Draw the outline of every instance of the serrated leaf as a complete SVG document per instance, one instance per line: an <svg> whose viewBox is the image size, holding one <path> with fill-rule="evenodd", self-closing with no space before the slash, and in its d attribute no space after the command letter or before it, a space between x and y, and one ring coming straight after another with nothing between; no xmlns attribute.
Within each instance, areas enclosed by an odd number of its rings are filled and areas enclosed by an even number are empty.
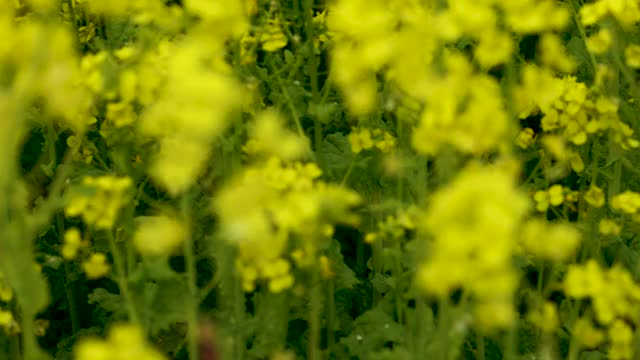
<svg viewBox="0 0 640 360"><path fill-rule="evenodd" d="M93 290L88 296L88 304L96 304L107 311L116 314L124 314L125 310L124 305L121 298L119 294L114 294L110 292L103 288L98 288Z"/></svg>
<svg viewBox="0 0 640 360"><path fill-rule="evenodd" d="M334 239L333 240L329 249L332 260L335 264L335 274L336 272L335 282L336 290L345 289L350 289L359 282L359 281L354 271L345 264L343 256L341 250L340 242Z"/></svg>
<svg viewBox="0 0 640 360"><path fill-rule="evenodd" d="M340 180L351 164L354 158L354 154L351 151L350 145L346 137L341 133L334 133L326 136L322 143L320 150L323 154L327 168L328 175L332 178Z"/></svg>
<svg viewBox="0 0 640 360"><path fill-rule="evenodd" d="M167 258L158 258L154 259L147 259L139 264L136 270L130 275L131 287L137 303L140 304L140 315L150 333L155 334L162 330L168 329L172 325L178 322L186 320L186 313L185 304L190 303L190 293L187 285L188 281L185 275L176 273L169 266Z"/></svg>
<svg viewBox="0 0 640 360"><path fill-rule="evenodd" d="M380 351L385 348L385 345L389 342L400 345L404 344L404 330L403 326L395 322L392 317L383 310L381 306L377 307L364 313L354 321L351 333L339 342L348 348L351 355L360 358L367 358L368 354L375 353Z"/></svg>
<svg viewBox="0 0 640 360"><path fill-rule="evenodd" d="M385 293L396 287L395 279L390 276L378 273L376 273L371 281L372 285L376 291L382 294Z"/></svg>

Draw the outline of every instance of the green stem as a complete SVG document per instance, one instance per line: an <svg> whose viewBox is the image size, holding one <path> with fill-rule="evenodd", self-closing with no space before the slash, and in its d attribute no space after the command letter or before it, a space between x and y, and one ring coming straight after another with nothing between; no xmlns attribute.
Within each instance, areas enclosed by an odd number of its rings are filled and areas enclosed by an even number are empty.
<svg viewBox="0 0 640 360"><path fill-rule="evenodd" d="M438 337L439 345L440 349L441 359L445 360L449 360L450 352L450 348L451 344L449 340L449 330L450 330L448 314L449 308L448 299L441 299L438 304L439 304L438 311Z"/></svg>
<svg viewBox="0 0 640 360"><path fill-rule="evenodd" d="M189 294L187 307L188 333L188 340L189 358L195 360L199 359L198 338L198 321L197 316L199 304L197 302L196 265L193 238L190 229L185 236L184 245L184 254L185 258L188 287ZM187 195L183 195L181 202L181 214L185 222L190 221L191 198Z"/></svg>
<svg viewBox="0 0 640 360"><path fill-rule="evenodd" d="M486 349L485 348L485 339L483 334L479 333L477 335L477 352L478 360L485 360Z"/></svg>
<svg viewBox="0 0 640 360"><path fill-rule="evenodd" d="M315 268L311 279L310 290L310 299L309 322L310 326L309 331L308 355L309 360L320 360L320 319L321 301L320 284L318 274Z"/></svg>
<svg viewBox="0 0 640 360"><path fill-rule="evenodd" d="M108 231L109 244L117 274L117 280L121 294L124 299L126 305L129 318L131 322L138 324L140 323L140 321L135 304L131 296L130 289L129 290L127 275L122 255L119 249L112 231Z"/></svg>
<svg viewBox="0 0 640 360"><path fill-rule="evenodd" d="M245 313L245 300L243 291L240 286L240 279L236 279L233 283L233 307L234 317L235 325L234 323L235 335L234 344L235 348L234 355L236 360L242 360L244 357L244 350L246 346L243 334L243 329L240 328L241 321L244 317Z"/></svg>
<svg viewBox="0 0 640 360"><path fill-rule="evenodd" d="M517 323L515 322L508 328L506 336L505 351L504 353L505 355L503 359L508 360L514 360L516 357L516 345L517 327Z"/></svg>
<svg viewBox="0 0 640 360"><path fill-rule="evenodd" d="M575 23L579 33L579 35L586 49L589 56L589 64L592 68L595 73L596 70L596 61L594 56L588 48L586 42L587 38L585 30L580 21L578 11L579 13L580 5L576 0L570 0L571 6L572 17Z"/></svg>
<svg viewBox="0 0 640 360"><path fill-rule="evenodd" d="M357 155L354 155L351 162L350 163L349 167L344 175L340 185L342 187L346 186L347 181L353 170L355 163L355 156Z"/></svg>
<svg viewBox="0 0 640 360"><path fill-rule="evenodd" d="M327 283L327 320L328 342L328 350L330 354L335 344L335 337L334 333L336 309L335 304L335 279L331 278Z"/></svg>

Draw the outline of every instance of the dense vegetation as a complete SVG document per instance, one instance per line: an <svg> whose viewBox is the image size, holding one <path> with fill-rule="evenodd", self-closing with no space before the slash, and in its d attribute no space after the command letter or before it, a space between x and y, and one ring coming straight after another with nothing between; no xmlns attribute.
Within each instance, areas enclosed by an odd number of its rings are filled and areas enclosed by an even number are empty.
<svg viewBox="0 0 640 360"><path fill-rule="evenodd" d="M640 2L632 0L185 0L0 0L0 243L0 358L13 360L308 359L637 359L640 355L640 178L639 133Z"/></svg>

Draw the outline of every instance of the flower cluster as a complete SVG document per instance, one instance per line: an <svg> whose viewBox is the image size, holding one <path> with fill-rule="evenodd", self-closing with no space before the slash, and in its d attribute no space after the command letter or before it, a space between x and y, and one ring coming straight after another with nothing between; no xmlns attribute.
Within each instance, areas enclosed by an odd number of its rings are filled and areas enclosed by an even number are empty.
<svg viewBox="0 0 640 360"><path fill-rule="evenodd" d="M187 234L186 228L180 221L170 217L161 215L162 216L156 216L138 217L136 220L138 226L133 237L133 241L136 248L140 253L151 255L160 255L169 254L176 250L184 241Z"/></svg>
<svg viewBox="0 0 640 360"><path fill-rule="evenodd" d="M65 210L65 214L70 217L80 216L86 224L93 226L97 229L111 229L117 219L120 209L126 204L128 192L132 185L132 180L128 177L119 177L107 175L98 177L87 176L82 179L81 186L77 188L70 194L70 198Z"/></svg>
<svg viewBox="0 0 640 360"><path fill-rule="evenodd" d="M353 153L357 154L365 150L376 148L384 153L391 151L395 147L396 139L388 132L378 128L371 130L367 128L356 127L348 134L348 139Z"/></svg>
<svg viewBox="0 0 640 360"><path fill-rule="evenodd" d="M556 261L562 261L567 260L574 255L580 244L581 236L580 232L574 227L568 224L560 223L553 224L539 219L534 219L525 223L522 229L521 236L521 241L524 248L527 252L538 258Z"/></svg>
<svg viewBox="0 0 640 360"><path fill-rule="evenodd" d="M360 202L359 196L352 191L318 181L322 171L314 164L299 162L288 164L275 157L266 161L247 168L234 182L220 192L214 200L215 212L220 218L223 236L238 247L237 267L245 291L254 291L257 280L267 280L269 289L275 293L290 287L293 283L292 260L301 267L316 263L318 252L325 238L332 235L334 223L357 223L357 217L351 208Z"/></svg>
<svg viewBox="0 0 640 360"><path fill-rule="evenodd" d="M574 76L567 76L563 78L556 78L547 70L532 65L523 69L522 83L516 90L515 94L521 118L525 118L537 112L542 112L541 127L545 133L561 135L565 139L575 145L583 145L587 142L589 134L597 134L609 130L613 133L614 141L626 150L639 147L640 143L633 138L633 130L618 118L618 101L601 94L595 89L589 89L586 84L579 82Z"/></svg>
<svg viewBox="0 0 640 360"><path fill-rule="evenodd" d="M640 209L640 193L635 192L627 190L627 191L621 193L616 195L610 199L610 204L612 208L626 214L631 215L637 214Z"/></svg>
<svg viewBox="0 0 640 360"><path fill-rule="evenodd" d="M210 145L219 137L229 124L230 114L242 104L242 86L231 76L229 67L222 59L224 55L224 42L207 42L211 46L203 47L200 39L194 36L172 45L172 54L166 65L166 81L160 91L157 101L151 104L141 116L140 132L144 135L159 139L160 148L151 165L150 173L154 179L174 196L183 192L191 186L203 170L208 157Z"/></svg>
<svg viewBox="0 0 640 360"><path fill-rule="evenodd" d="M113 326L110 331L106 339L90 338L80 339L75 348L75 360L107 360L111 359L132 360L165 360L166 358L163 354L149 345L145 339L143 331L137 325L127 325L123 324Z"/></svg>
<svg viewBox="0 0 640 360"><path fill-rule="evenodd" d="M416 222L419 215L419 209L416 207L410 207L410 208L398 210L398 212L396 216L389 215L382 221L377 224L377 231L366 233L364 240L365 242L371 244L379 240L386 240L397 241L405 237L408 232L416 229Z"/></svg>
<svg viewBox="0 0 640 360"><path fill-rule="evenodd" d="M250 130L250 138L243 148L244 152L253 156L260 156L268 158L274 156L284 160L291 160L300 158L309 153L309 146L307 138L294 133L285 128L283 121L280 115L274 111L270 110L262 113L256 117L254 126Z"/></svg>
<svg viewBox="0 0 640 360"><path fill-rule="evenodd" d="M0 325L7 334L16 334L20 332L20 327L11 311L4 307L14 299L14 294L13 290L6 281L0 273L0 304L3 304L0 308Z"/></svg>
<svg viewBox="0 0 640 360"><path fill-rule="evenodd" d="M533 197L536 203L536 209L541 212L546 212L550 206L558 206L564 204L562 203L571 204L578 201L578 192L558 184L556 184L545 190L536 191Z"/></svg>
<svg viewBox="0 0 640 360"><path fill-rule="evenodd" d="M585 25L593 25L595 24L607 16L612 16L621 24L626 27L630 27L640 21L640 7L637 2L628 0L599 0L592 3L586 4L580 9L581 22Z"/></svg>
<svg viewBox="0 0 640 360"><path fill-rule="evenodd" d="M476 322L479 327L487 329L503 328L514 322L515 316L512 300L517 284L517 276L511 263L517 244L516 232L529 207L527 196L516 189L513 178L508 174L496 168L473 166L464 171L446 187L435 193L420 225L433 237L431 255L418 271L418 284L429 292L441 296L447 296L452 290L461 287L470 292L476 301Z"/></svg>
<svg viewBox="0 0 640 360"><path fill-rule="evenodd" d="M615 266L609 269L603 269L593 260L589 260L585 265L570 265L564 281L564 290L568 296L578 299L587 299L591 300L594 319L598 325L607 329L610 346L609 351L609 357L613 359L630 359L633 355L631 324L637 324L637 314L640 309L640 286L635 284L630 274L621 266ZM592 327L588 327L583 324L575 324L574 333L586 347L595 347L605 340L603 331Z"/></svg>

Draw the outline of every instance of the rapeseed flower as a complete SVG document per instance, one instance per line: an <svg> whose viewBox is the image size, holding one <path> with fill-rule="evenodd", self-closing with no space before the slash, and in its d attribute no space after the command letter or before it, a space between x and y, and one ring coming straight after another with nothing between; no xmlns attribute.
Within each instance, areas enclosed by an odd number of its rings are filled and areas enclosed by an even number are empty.
<svg viewBox="0 0 640 360"><path fill-rule="evenodd" d="M633 214L637 213L640 208L640 194L632 191L628 190L624 192L616 195L610 199L610 204L613 209L621 211L627 214Z"/></svg>
<svg viewBox="0 0 640 360"><path fill-rule="evenodd" d="M596 54L604 54L611 47L612 41L613 36L610 30L605 28L600 30L595 34L590 36L586 41L587 46L590 51Z"/></svg>
<svg viewBox="0 0 640 360"><path fill-rule="evenodd" d="M591 206L598 208L603 206L605 202L605 196L603 190L597 186L592 184L588 191L585 193L584 198Z"/></svg>
<svg viewBox="0 0 640 360"><path fill-rule="evenodd" d="M571 225L562 223L552 224L542 220L535 219L527 222L523 227L522 232L522 244L529 253L539 258L557 261L563 261L568 259L574 255L580 244L581 236L580 232Z"/></svg>
<svg viewBox="0 0 640 360"><path fill-rule="evenodd" d="M580 318L573 324L572 335L579 341L581 345L589 349L597 348L605 339L605 335L601 330L597 328L593 325L591 320L587 318Z"/></svg>
<svg viewBox="0 0 640 360"><path fill-rule="evenodd" d="M97 279L102 277L109 273L111 267L108 263L105 254L101 253L94 253L86 260L82 264L82 268L86 275L88 279Z"/></svg>
<svg viewBox="0 0 640 360"><path fill-rule="evenodd" d="M587 3L580 8L580 12L581 22L585 25L592 25L598 22L605 17L609 15L613 16L618 22L626 28L629 28L640 20L640 5L636 2L632 0L599 0L592 3Z"/></svg>
<svg viewBox="0 0 640 360"><path fill-rule="evenodd" d="M510 175L490 167L471 166L466 169L450 184L434 194L421 222L419 228L432 236L431 255L418 269L417 278L419 286L429 293L439 296L447 296L454 288L461 287L468 289L475 298L477 306L476 320L479 327L487 329L502 328L509 325L515 318L512 299L518 281L511 264L516 247L516 230L529 208L527 197L516 189L514 180ZM493 317L486 314L500 314Z"/></svg>
<svg viewBox="0 0 640 360"><path fill-rule="evenodd" d="M257 281L265 280L271 292L279 292L291 287L294 283L293 270L293 263L299 267L305 267L318 264L318 251L321 245L333 232L333 224L340 223L356 224L358 219L352 211L352 207L360 203L360 198L354 193L344 188L326 184L319 180L321 170L313 163L296 163L288 164L275 157L249 167L214 198L214 208L220 219L222 233L228 241L238 247L238 256L236 260L236 268L245 291L254 291Z"/></svg>
<svg viewBox="0 0 640 360"><path fill-rule="evenodd" d="M86 338L80 339L75 347L74 355L74 360L107 360L111 359L128 360L165 360L166 358L163 354L149 345L145 339L143 331L137 325L129 324L119 324L113 326L105 339L91 338Z"/></svg>
<svg viewBox="0 0 640 360"><path fill-rule="evenodd" d="M117 218L119 209L124 206L127 199L126 195L132 184L132 180L127 177L103 176L97 177L87 176L82 179L81 186L71 193L69 202L65 208L65 214L70 217L81 216L84 222L99 229L108 229L112 228Z"/></svg>
<svg viewBox="0 0 640 360"><path fill-rule="evenodd" d="M267 158L275 156L284 160L291 160L300 158L309 153L309 146L308 139L287 129L284 125L281 115L271 109L260 114L256 117L254 126L249 129L250 140L245 145L243 149L247 154L262 156Z"/></svg>
<svg viewBox="0 0 640 360"><path fill-rule="evenodd" d="M184 242L187 232L183 224L179 221L167 216L162 215L160 216L150 216L137 218L137 227L133 237L134 245L139 252L146 255L165 255L170 254Z"/></svg>
<svg viewBox="0 0 640 360"><path fill-rule="evenodd" d="M615 236L619 235L621 230L621 226L618 224L612 219L602 219L599 223L598 230L599 228L599 233L606 236L611 235Z"/></svg>
<svg viewBox="0 0 640 360"><path fill-rule="evenodd" d="M61 253L63 257L67 260L72 260L76 257L78 252L81 248L86 246L86 243L82 240L80 231L76 228L71 228L66 231L64 235L64 242L63 247Z"/></svg>

